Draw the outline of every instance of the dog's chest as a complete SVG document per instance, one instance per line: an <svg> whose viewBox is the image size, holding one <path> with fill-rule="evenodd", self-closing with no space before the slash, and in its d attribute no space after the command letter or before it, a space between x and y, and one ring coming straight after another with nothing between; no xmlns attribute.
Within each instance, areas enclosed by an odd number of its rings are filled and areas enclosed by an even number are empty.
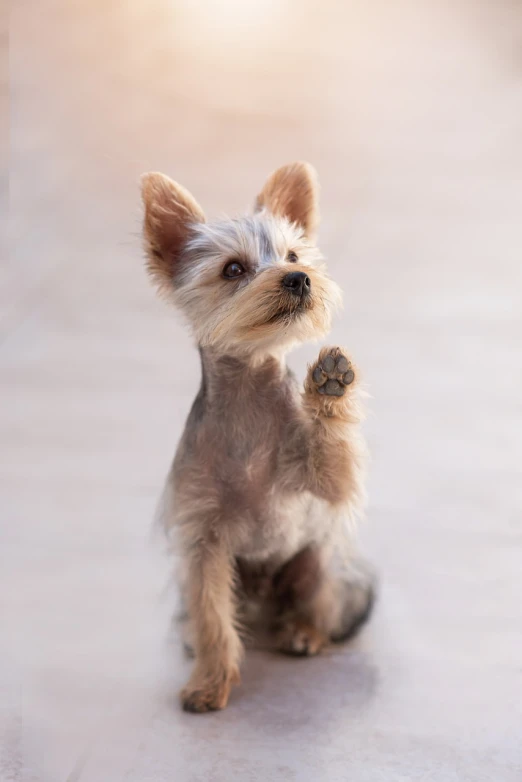
<svg viewBox="0 0 522 782"><path fill-rule="evenodd" d="M223 383L218 394L215 389L218 379L214 378L212 399L201 397L189 419L185 440L177 459L177 471L188 468L188 476L196 475L201 499L208 495L209 502L218 506L219 523L229 525L236 556L258 560L279 557L283 560L314 539L314 529L324 528L318 517L324 512L319 501L307 492L291 490L286 471L295 469L295 459L300 459L300 450L293 448L292 460L288 460L288 444L301 413L300 393L290 372L279 378L277 368L268 368L256 374L242 374L233 381ZM303 448L302 459L306 458Z"/></svg>
<svg viewBox="0 0 522 782"><path fill-rule="evenodd" d="M324 524L319 523L324 519L325 510L322 503L306 491L299 494L285 495L272 492L263 507L235 519L236 532L236 556L255 561L273 560L283 562L309 543L317 541L317 532L324 529Z"/></svg>
<svg viewBox="0 0 522 782"><path fill-rule="evenodd" d="M221 428L221 443L216 448L215 466L218 490L225 516L233 527L238 556L266 559L278 551L285 557L297 550L300 544L309 537L314 499L306 492L294 493L285 488L285 450L287 443L289 418L296 414L298 399L288 392L275 395L270 404L255 405L256 400L252 399L252 406L239 418L228 422L228 426Z"/></svg>

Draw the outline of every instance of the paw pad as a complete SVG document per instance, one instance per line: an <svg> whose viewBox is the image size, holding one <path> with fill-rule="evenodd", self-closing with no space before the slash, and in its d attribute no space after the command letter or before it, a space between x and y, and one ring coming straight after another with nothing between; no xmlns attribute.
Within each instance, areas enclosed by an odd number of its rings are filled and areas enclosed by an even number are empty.
<svg viewBox="0 0 522 782"><path fill-rule="evenodd" d="M317 392L323 395L342 397L347 386L353 382L355 375L350 362L338 349L334 349L319 361L312 373L312 378L317 387Z"/></svg>

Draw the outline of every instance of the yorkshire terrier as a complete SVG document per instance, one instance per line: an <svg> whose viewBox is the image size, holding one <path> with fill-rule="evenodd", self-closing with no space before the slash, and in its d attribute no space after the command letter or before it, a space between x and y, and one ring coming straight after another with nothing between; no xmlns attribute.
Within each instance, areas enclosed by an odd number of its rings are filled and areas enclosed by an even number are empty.
<svg viewBox="0 0 522 782"><path fill-rule="evenodd" d="M191 193L159 172L143 175L144 237L149 273L185 315L198 343L202 368L201 386L192 407L165 487L164 516L167 528L179 531L185 573L182 587L195 657L193 672L180 697L185 710L199 713L226 707L232 686L238 683L248 605L258 604L278 649L293 655L316 655L326 644L351 638L370 615L374 596L373 576L353 557L349 522L358 516L363 502L365 447L360 431L361 411L357 369L341 347L324 348L308 371L302 392L284 357L294 344L322 337L329 331L332 313L340 301L340 289L329 277L314 238L318 220L318 188L314 169L304 162L276 169L258 195L253 216L209 222Z"/></svg>

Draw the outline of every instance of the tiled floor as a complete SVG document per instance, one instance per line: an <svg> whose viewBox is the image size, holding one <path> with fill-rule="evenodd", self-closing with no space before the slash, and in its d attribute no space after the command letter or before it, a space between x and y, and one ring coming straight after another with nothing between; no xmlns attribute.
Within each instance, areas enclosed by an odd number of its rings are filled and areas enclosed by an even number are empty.
<svg viewBox="0 0 522 782"><path fill-rule="evenodd" d="M519 782L522 770L522 59L522 7L516 2L388 2L383 0L247 2L19 0L12 8L10 36L10 256L2 265L1 345L1 606L3 643L1 654L2 779L24 782L160 782L306 780L374 782ZM296 661L252 652L227 711L198 718L180 711L175 697L189 670L176 642L165 641L174 596L165 587L172 566L149 531L153 508L199 377L197 354L175 316L155 298L143 272L139 246L138 176L143 170L162 169L189 187L211 214L245 208L273 167L300 157L314 162L323 182L321 243L347 300L330 340L347 344L362 367L373 398L367 431L373 455L368 521L361 536L382 577L382 596L374 620L357 642L313 661ZM290 360L299 373L318 348L302 348Z"/></svg>

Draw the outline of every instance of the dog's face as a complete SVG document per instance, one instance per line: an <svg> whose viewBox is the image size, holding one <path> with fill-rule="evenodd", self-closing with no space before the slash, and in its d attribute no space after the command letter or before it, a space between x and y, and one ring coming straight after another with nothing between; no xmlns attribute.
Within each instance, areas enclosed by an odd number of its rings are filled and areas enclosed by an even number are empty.
<svg viewBox="0 0 522 782"><path fill-rule="evenodd" d="M170 293L191 324L199 344L227 351L268 352L322 336L329 330L332 311L340 300L340 288L327 276L320 252L313 242L317 220L317 190L314 173L310 166L299 163L278 169L269 179L256 201L256 211L253 216L207 223L200 207L186 190L161 174L148 174L143 177L143 196L145 207L144 232L149 271L164 290Z"/></svg>

